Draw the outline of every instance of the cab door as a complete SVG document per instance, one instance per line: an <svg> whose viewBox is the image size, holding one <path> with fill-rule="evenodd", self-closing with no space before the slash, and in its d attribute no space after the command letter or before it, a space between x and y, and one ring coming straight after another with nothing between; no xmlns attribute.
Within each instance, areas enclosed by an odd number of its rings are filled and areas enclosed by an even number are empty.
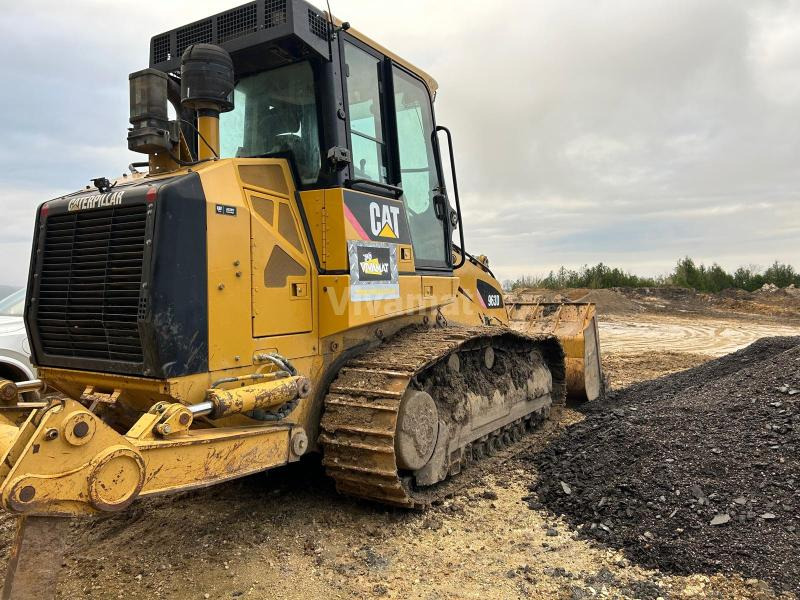
<svg viewBox="0 0 800 600"><path fill-rule="evenodd" d="M424 82L377 51L349 37L343 45L346 98L348 102L348 130L352 159L352 183L374 182L379 188L402 189L412 242L416 270L452 270L448 224L449 210L442 192L439 164L434 146L434 123L431 97Z"/></svg>
<svg viewBox="0 0 800 600"><path fill-rule="evenodd" d="M406 204L417 269L450 269L451 263L448 219L449 209L443 195L437 157L433 142L435 130L431 100L427 88L423 82L397 65L392 65L394 122L396 129L400 181Z"/></svg>

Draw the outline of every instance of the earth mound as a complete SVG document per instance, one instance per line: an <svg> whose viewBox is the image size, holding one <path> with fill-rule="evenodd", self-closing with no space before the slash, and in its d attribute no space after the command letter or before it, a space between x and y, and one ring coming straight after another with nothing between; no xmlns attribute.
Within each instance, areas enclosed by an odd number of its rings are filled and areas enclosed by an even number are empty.
<svg viewBox="0 0 800 600"><path fill-rule="evenodd" d="M530 302L591 302L595 304L600 315L611 314L619 314L626 315L644 312L648 308L646 304L627 298L622 288L599 289L574 288L559 290L539 289L532 288L515 290L506 296L506 303L517 301Z"/></svg>
<svg viewBox="0 0 800 600"><path fill-rule="evenodd" d="M800 337L764 338L742 350L685 371L629 387L596 404L585 406L586 419L568 429L562 437L540 453L528 457L540 476L525 499L533 509L544 506L563 516L585 536L623 550L642 565L677 573L735 573L766 580L778 590L800 593L800 454Z"/></svg>
<svg viewBox="0 0 800 600"><path fill-rule="evenodd" d="M611 289L593 289L578 299L581 302L593 302L597 307L598 313L602 315L609 314L619 314L626 315L644 312L647 308L642 303L632 300L624 295L619 288L613 288Z"/></svg>

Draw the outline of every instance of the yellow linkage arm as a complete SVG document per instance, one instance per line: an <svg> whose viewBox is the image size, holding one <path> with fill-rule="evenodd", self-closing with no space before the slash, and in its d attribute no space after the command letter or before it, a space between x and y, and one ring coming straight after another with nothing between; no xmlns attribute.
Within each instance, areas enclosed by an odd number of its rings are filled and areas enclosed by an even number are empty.
<svg viewBox="0 0 800 600"><path fill-rule="evenodd" d="M209 427L189 429L193 419L192 408L179 404L159 404L140 418L127 434L120 435L77 401L68 399L55 401L32 412L25 418L18 407L0 407L0 450L4 454L0 469L0 500L6 509L25 515L77 515L124 509L138 497L198 488L261 471L298 459L306 447L305 433L301 427L285 422L252 426L224 428ZM285 387L288 381L279 380L273 385Z"/></svg>

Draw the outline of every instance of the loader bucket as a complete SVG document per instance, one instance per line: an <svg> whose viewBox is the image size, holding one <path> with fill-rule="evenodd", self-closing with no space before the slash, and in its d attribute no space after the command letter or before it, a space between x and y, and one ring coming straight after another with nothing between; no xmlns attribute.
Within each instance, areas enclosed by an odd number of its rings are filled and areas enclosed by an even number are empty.
<svg viewBox="0 0 800 600"><path fill-rule="evenodd" d="M599 340L595 305L591 303L575 302L542 302L521 300L506 302L511 327L523 333L556 335L562 345L566 356L567 376L567 393L569 398L580 401L596 400L604 392L604 382L601 364Z"/></svg>

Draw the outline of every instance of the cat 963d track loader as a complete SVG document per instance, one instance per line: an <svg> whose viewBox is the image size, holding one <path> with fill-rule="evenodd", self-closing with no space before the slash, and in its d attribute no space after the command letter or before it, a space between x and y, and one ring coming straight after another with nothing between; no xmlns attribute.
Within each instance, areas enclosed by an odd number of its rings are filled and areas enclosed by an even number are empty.
<svg viewBox="0 0 800 600"><path fill-rule="evenodd" d="M341 492L401 507L424 507L436 498L442 483L469 464L517 440L566 397L565 352L552 331L512 331L500 287L485 262L466 252L449 130L435 124L433 104L437 83L424 72L302 0L256 0L245 5L151 38L149 68L130 75L130 149L149 156L119 180L96 179L87 189L43 203L38 212L27 296L26 324L41 381L0 384L0 501L4 509L23 516L4 591L7 597L42 597L51 582L38 553L59 546L52 538L61 517L123 510L138 498L202 487L298 461L307 452L322 452L323 464ZM49 389L38 403L23 402L21 393ZM445 170L454 185L445 189Z"/></svg>

